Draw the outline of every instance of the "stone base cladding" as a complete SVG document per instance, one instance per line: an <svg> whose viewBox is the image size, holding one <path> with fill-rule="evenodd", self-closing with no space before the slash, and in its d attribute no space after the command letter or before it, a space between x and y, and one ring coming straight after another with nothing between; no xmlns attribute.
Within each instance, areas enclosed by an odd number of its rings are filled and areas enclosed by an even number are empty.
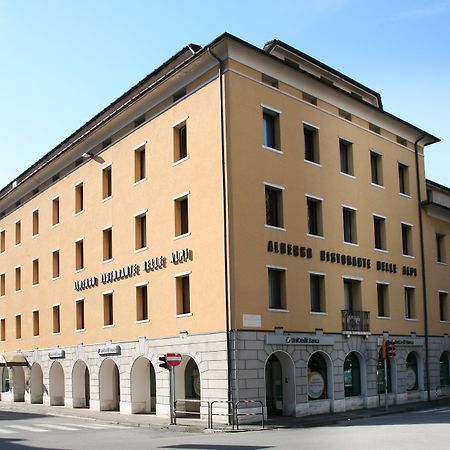
<svg viewBox="0 0 450 450"><path fill-rule="evenodd" d="M377 371L379 350L382 337L373 335L363 336L335 334L320 334L264 332L256 331L239 331L231 334L230 345L232 358L231 371L233 395L233 401L248 399L260 400L265 406L268 387L266 385L266 364L270 356L274 354L280 362L282 369L281 385L282 399L279 406L283 415L298 416L343 411L367 407L376 407L384 404L384 394L378 394ZM425 353L424 338L420 336L410 337L390 335L397 342L395 359L390 361L392 390L388 395L389 404L403 403L427 399L425 368ZM308 363L312 355L318 351L326 362L326 399L311 400L308 395ZM447 335L440 337L429 337L430 389L433 400L436 388L440 383L440 358L443 352L450 352L450 341ZM348 355L354 352L359 362L360 374L360 396L346 396L344 382L344 363ZM409 352L413 352L417 362L416 386L410 391L412 373L405 363ZM257 412L258 407L253 407L253 412Z"/></svg>

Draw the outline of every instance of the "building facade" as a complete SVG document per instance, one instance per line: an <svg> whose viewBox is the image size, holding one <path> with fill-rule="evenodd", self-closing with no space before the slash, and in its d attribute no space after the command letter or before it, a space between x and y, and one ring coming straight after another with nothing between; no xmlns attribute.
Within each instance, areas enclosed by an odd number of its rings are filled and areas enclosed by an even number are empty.
<svg viewBox="0 0 450 450"><path fill-rule="evenodd" d="M439 139L383 110L380 94L278 40L269 42L262 50L226 33L204 47L188 45L66 139L0 192L0 344L1 400L167 415L169 411L168 373L157 364L161 353L182 353L184 362L175 369L175 397L194 413L211 401L261 400L267 414L301 415L379 405L384 369L379 363L379 348L384 337L394 341L397 355L388 364L388 395L390 403L427 399L439 385L449 385L450 313L448 306L449 277L450 189L424 179L424 148Z"/></svg>

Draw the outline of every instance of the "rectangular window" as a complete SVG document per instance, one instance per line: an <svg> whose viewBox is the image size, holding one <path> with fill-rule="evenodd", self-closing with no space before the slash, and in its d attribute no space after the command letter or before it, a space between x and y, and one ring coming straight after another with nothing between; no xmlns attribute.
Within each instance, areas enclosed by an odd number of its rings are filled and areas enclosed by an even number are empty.
<svg viewBox="0 0 450 450"><path fill-rule="evenodd" d="M52 200L52 225L54 226L60 223L60 203L59 198L56 198Z"/></svg>
<svg viewBox="0 0 450 450"><path fill-rule="evenodd" d="M268 268L268 293L269 309L286 309L286 282L285 271L284 269Z"/></svg>
<svg viewBox="0 0 450 450"><path fill-rule="evenodd" d="M302 99L307 102L316 106L317 106L317 98L305 92L303 92L302 95Z"/></svg>
<svg viewBox="0 0 450 450"><path fill-rule="evenodd" d="M6 290L6 277L5 273L1 273L3 274L0 274L0 297L5 296Z"/></svg>
<svg viewBox="0 0 450 450"><path fill-rule="evenodd" d="M310 197L307 197L307 208L308 230L308 234L313 235L319 236L323 236L322 213L322 201L318 199Z"/></svg>
<svg viewBox="0 0 450 450"><path fill-rule="evenodd" d="M112 259L113 258L112 247L112 228L108 228L108 229L103 230L102 235L103 233L103 261L107 261Z"/></svg>
<svg viewBox="0 0 450 450"><path fill-rule="evenodd" d="M0 233L0 253L4 253L5 252L6 244L6 239L5 230L2 230Z"/></svg>
<svg viewBox="0 0 450 450"><path fill-rule="evenodd" d="M361 311L362 307L361 306L361 281L352 279L344 279L344 309L347 311Z"/></svg>
<svg viewBox="0 0 450 450"><path fill-rule="evenodd" d="M134 164L135 170L134 168L135 178L134 176L135 183L142 180L146 178L146 151L145 146L143 146L135 150L134 155Z"/></svg>
<svg viewBox="0 0 450 450"><path fill-rule="evenodd" d="M279 113L269 109L263 108L262 126L263 128L263 146L270 148L280 150L280 143L279 120Z"/></svg>
<svg viewBox="0 0 450 450"><path fill-rule="evenodd" d="M16 339L21 339L21 328L22 323L21 319L21 315L17 315L15 316L16 328Z"/></svg>
<svg viewBox="0 0 450 450"><path fill-rule="evenodd" d="M340 109L339 109L338 113L340 117L341 117L347 120L352 121L352 117L351 113L348 112L344 110Z"/></svg>
<svg viewBox="0 0 450 450"><path fill-rule="evenodd" d="M310 292L311 308L311 312L326 312L325 303L325 285L324 281L325 279L324 275L316 274L310 274Z"/></svg>
<svg viewBox="0 0 450 450"><path fill-rule="evenodd" d="M440 321L447 321L449 320L448 309L448 294L449 293L440 291L438 294L439 294L439 305L440 317Z"/></svg>
<svg viewBox="0 0 450 450"><path fill-rule="evenodd" d="M77 300L76 303L76 329L79 330L84 330L85 328L85 321L84 300Z"/></svg>
<svg viewBox="0 0 450 450"><path fill-rule="evenodd" d="M113 325L114 321L113 312L113 294L111 293L107 293L103 295L103 300L104 322L104 326L108 326Z"/></svg>
<svg viewBox="0 0 450 450"><path fill-rule="evenodd" d="M139 321L148 320L148 290L147 285L136 286L136 320Z"/></svg>
<svg viewBox="0 0 450 450"><path fill-rule="evenodd" d="M15 244L18 245L21 243L21 222L19 221L18 220L15 224Z"/></svg>
<svg viewBox="0 0 450 450"><path fill-rule="evenodd" d="M75 242L75 268L76 270L80 270L84 269L84 241L82 240L78 240L80 241Z"/></svg>
<svg viewBox="0 0 450 450"><path fill-rule="evenodd" d="M102 198L103 200L108 198L112 196L112 166L108 166L102 170Z"/></svg>
<svg viewBox="0 0 450 450"><path fill-rule="evenodd" d="M135 249L138 250L147 247L147 236L146 215L145 213L135 217Z"/></svg>
<svg viewBox="0 0 450 450"><path fill-rule="evenodd" d="M278 80L263 73L262 73L261 77L261 81L266 84L271 86L275 88L278 88L279 86Z"/></svg>
<svg viewBox="0 0 450 450"><path fill-rule="evenodd" d="M400 163L398 163L399 186L399 190L401 194L409 195L410 193L409 180L409 171L408 166Z"/></svg>
<svg viewBox="0 0 450 450"><path fill-rule="evenodd" d="M343 220L344 238L344 242L348 243L352 243L357 244L356 221L356 210L344 207L343 208Z"/></svg>
<svg viewBox="0 0 450 450"><path fill-rule="evenodd" d="M377 297L378 313L378 317L389 317L389 311L388 290L388 285L386 284L381 283L377 283Z"/></svg>
<svg viewBox="0 0 450 450"><path fill-rule="evenodd" d="M187 149L187 126L185 121L181 124L174 128L174 162L176 162L187 157L188 156Z"/></svg>
<svg viewBox="0 0 450 450"><path fill-rule="evenodd" d="M37 310L33 311L33 336L39 336L39 312L40 311Z"/></svg>
<svg viewBox="0 0 450 450"><path fill-rule="evenodd" d="M21 267L16 267L15 270L15 289L16 291L20 291L21 289Z"/></svg>
<svg viewBox="0 0 450 450"><path fill-rule="evenodd" d="M39 271L39 259L35 259L32 263L33 279L33 285L38 285L39 283L40 276Z"/></svg>
<svg viewBox="0 0 450 450"><path fill-rule="evenodd" d="M445 263L446 262L445 241L445 235L437 233L436 234L436 250L437 262Z"/></svg>
<svg viewBox="0 0 450 450"><path fill-rule="evenodd" d="M177 315L186 314L191 313L190 302L190 279L189 275L184 275L176 277L176 293L177 311Z"/></svg>
<svg viewBox="0 0 450 450"><path fill-rule="evenodd" d="M412 319L416 317L415 308L415 289L411 287L405 287L404 289L405 307L405 318L410 319Z"/></svg>
<svg viewBox="0 0 450 450"><path fill-rule="evenodd" d="M53 279L59 278L60 276L60 250L56 250L52 252L52 275Z"/></svg>
<svg viewBox="0 0 450 450"><path fill-rule="evenodd" d="M382 166L382 156L379 154L372 151L370 153L371 175L371 182L374 184L382 186L383 185Z"/></svg>
<svg viewBox="0 0 450 450"><path fill-rule="evenodd" d="M380 134L381 134L381 128L378 126L374 124L370 123L369 124L369 130L375 133Z"/></svg>
<svg viewBox="0 0 450 450"><path fill-rule="evenodd" d="M6 339L6 323L4 318L3 318L1 319L0 320L0 341L5 341Z"/></svg>
<svg viewBox="0 0 450 450"><path fill-rule="evenodd" d="M84 209L84 196L83 183L79 183L75 188L75 212L76 214L82 212Z"/></svg>
<svg viewBox="0 0 450 450"><path fill-rule="evenodd" d="M402 243L402 247L403 255L412 255L412 226L407 224L402 223L401 226Z"/></svg>
<svg viewBox="0 0 450 450"><path fill-rule="evenodd" d="M180 236L189 233L189 218L188 197L184 195L183 197L175 199L175 236Z"/></svg>
<svg viewBox="0 0 450 450"><path fill-rule="evenodd" d="M38 210L34 210L32 214L32 232L33 236L35 236L39 234L39 212Z"/></svg>
<svg viewBox="0 0 450 450"><path fill-rule="evenodd" d="M58 305L56 305L52 307L52 325L53 333L60 333L60 306Z"/></svg>
<svg viewBox="0 0 450 450"><path fill-rule="evenodd" d="M386 250L386 241L385 218L377 216L373 216L374 229L374 233L375 249L384 250Z"/></svg>
<svg viewBox="0 0 450 450"><path fill-rule="evenodd" d="M265 195L266 217L266 225L277 227L283 227L283 210L282 193L282 189L266 184L265 187Z"/></svg>
<svg viewBox="0 0 450 450"><path fill-rule="evenodd" d="M349 175L353 175L353 159L352 144L349 142L339 138L340 160L340 169L341 173L347 174Z"/></svg>
<svg viewBox="0 0 450 450"><path fill-rule="evenodd" d="M319 152L319 148L318 129L305 124L304 125L304 160L320 164Z"/></svg>

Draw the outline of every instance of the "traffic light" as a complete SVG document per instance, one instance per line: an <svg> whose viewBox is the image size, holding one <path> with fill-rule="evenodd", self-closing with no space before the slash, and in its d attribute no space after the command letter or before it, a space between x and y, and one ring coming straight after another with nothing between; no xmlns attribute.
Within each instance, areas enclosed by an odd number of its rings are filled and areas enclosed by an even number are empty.
<svg viewBox="0 0 450 450"><path fill-rule="evenodd" d="M395 346L394 341L386 341L386 354L387 358L391 359L395 358L396 353L395 352Z"/></svg>
<svg viewBox="0 0 450 450"><path fill-rule="evenodd" d="M169 365L167 364L166 355L163 355L158 358L159 360L159 367L163 368L168 370L169 369Z"/></svg>
<svg viewBox="0 0 450 450"><path fill-rule="evenodd" d="M386 347L387 349L387 344L388 340L387 342L384 336L383 339L381 347L379 351L379 359L384 360L387 358Z"/></svg>

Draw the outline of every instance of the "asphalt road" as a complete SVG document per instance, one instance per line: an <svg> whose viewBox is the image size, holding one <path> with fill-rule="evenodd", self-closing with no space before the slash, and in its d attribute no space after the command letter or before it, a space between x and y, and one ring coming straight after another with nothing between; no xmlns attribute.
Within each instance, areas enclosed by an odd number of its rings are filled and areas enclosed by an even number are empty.
<svg viewBox="0 0 450 450"><path fill-rule="evenodd" d="M0 450L44 449L85 450L135 450L139 449L244 450L274 449L341 450L361 447L365 450L389 450L406 449L411 450L431 448L437 450L450 448L450 408L446 407L351 421L347 421L330 427L277 429L260 431L229 433L194 433L118 425L85 419L9 412L0 412Z"/></svg>

